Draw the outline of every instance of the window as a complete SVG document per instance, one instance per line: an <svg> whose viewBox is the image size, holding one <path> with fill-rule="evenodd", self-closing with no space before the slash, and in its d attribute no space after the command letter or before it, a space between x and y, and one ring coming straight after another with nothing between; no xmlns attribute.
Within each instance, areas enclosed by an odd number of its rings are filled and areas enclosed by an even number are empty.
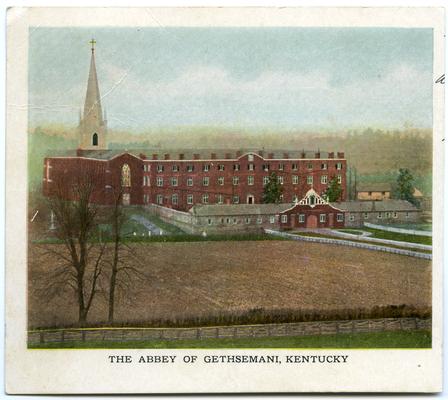
<svg viewBox="0 0 448 400"><path fill-rule="evenodd" d="M239 203L239 199L240 200L238 195L234 195L233 198L233 202L234 204L238 204Z"/></svg>
<svg viewBox="0 0 448 400"><path fill-rule="evenodd" d="M224 185L224 177L218 177L218 184L222 186Z"/></svg>
<svg viewBox="0 0 448 400"><path fill-rule="evenodd" d="M377 216L378 219L381 219L382 218L382 214L380 211Z"/></svg>
<svg viewBox="0 0 448 400"><path fill-rule="evenodd" d="M148 194L144 194L143 199L144 203L147 204L149 203L149 196Z"/></svg>
<svg viewBox="0 0 448 400"><path fill-rule="evenodd" d="M305 221L305 214L300 214L298 215L299 223L304 223Z"/></svg>
<svg viewBox="0 0 448 400"><path fill-rule="evenodd" d="M272 224L276 223L275 222L275 216L273 215L272 214L269 218L269 222Z"/></svg>
<svg viewBox="0 0 448 400"><path fill-rule="evenodd" d="M337 170L341 170L342 168L342 163L338 162L337 164L336 162L336 168Z"/></svg>
<svg viewBox="0 0 448 400"><path fill-rule="evenodd" d="M397 218L398 216L397 212L393 212L393 218Z"/></svg>
<svg viewBox="0 0 448 400"><path fill-rule="evenodd" d="M248 160L249 162L253 162L254 160L254 155L253 154L249 154L248 156Z"/></svg>
<svg viewBox="0 0 448 400"><path fill-rule="evenodd" d="M313 183L313 176L307 176L307 184L312 185Z"/></svg>
<svg viewBox="0 0 448 400"><path fill-rule="evenodd" d="M158 177L156 178L157 182L157 186L159 187L162 187L163 185L163 179L162 177Z"/></svg>
<svg viewBox="0 0 448 400"><path fill-rule="evenodd" d="M297 171L298 169L298 164L297 163L293 163L292 165L292 169L293 171Z"/></svg>
<svg viewBox="0 0 448 400"><path fill-rule="evenodd" d="M283 176L278 176L277 178L277 182L282 185L283 185L284 181L284 180Z"/></svg>
<svg viewBox="0 0 448 400"><path fill-rule="evenodd" d="M320 222L320 223L324 223L326 220L326 214L320 214L319 218Z"/></svg>
<svg viewBox="0 0 448 400"><path fill-rule="evenodd" d="M223 164L219 164L218 166L218 170L220 171L224 171L225 167Z"/></svg>
<svg viewBox="0 0 448 400"><path fill-rule="evenodd" d="M157 172L159 172L159 173L164 171L164 166L159 164L158 166L157 164Z"/></svg>
<svg viewBox="0 0 448 400"><path fill-rule="evenodd" d="M365 212L364 212L363 216L364 214L364 219L368 219L368 214L369 213Z"/></svg>
<svg viewBox="0 0 448 400"><path fill-rule="evenodd" d="M307 166L308 169L311 170L313 169L313 164L312 163L308 163Z"/></svg>
<svg viewBox="0 0 448 400"><path fill-rule="evenodd" d="M263 185L265 185L269 183L269 176L264 176L263 179Z"/></svg>
<svg viewBox="0 0 448 400"><path fill-rule="evenodd" d="M234 172L235 171L239 171L240 169L240 165L238 164L234 164L233 167Z"/></svg>
<svg viewBox="0 0 448 400"><path fill-rule="evenodd" d="M203 170L204 172L208 172L210 168L210 165L206 164L203 165Z"/></svg>
<svg viewBox="0 0 448 400"><path fill-rule="evenodd" d="M248 169L249 171L253 171L254 169L254 164L250 163L252 164L248 164Z"/></svg>
<svg viewBox="0 0 448 400"><path fill-rule="evenodd" d="M144 175L143 178L143 186L149 186L149 176Z"/></svg>
<svg viewBox="0 0 448 400"><path fill-rule="evenodd" d="M131 185L131 172L130 168L128 164L123 164L121 174L121 185L124 187L130 187Z"/></svg>
<svg viewBox="0 0 448 400"><path fill-rule="evenodd" d="M292 183L294 184L298 184L299 182L299 176L297 175L293 175L292 178Z"/></svg>
<svg viewBox="0 0 448 400"><path fill-rule="evenodd" d="M187 172L193 172L194 170L194 165L187 165Z"/></svg>
<svg viewBox="0 0 448 400"><path fill-rule="evenodd" d="M98 134L96 133L94 133L92 137L92 145L94 146L98 146Z"/></svg>
<svg viewBox="0 0 448 400"><path fill-rule="evenodd" d="M202 203L204 204L208 204L209 199L209 195L206 193L207 194L203 194L202 197Z"/></svg>
<svg viewBox="0 0 448 400"><path fill-rule="evenodd" d="M254 185L254 176L248 176L248 185Z"/></svg>
<svg viewBox="0 0 448 400"><path fill-rule="evenodd" d="M171 180L171 185L174 186L178 186L178 178L176 177L172 177Z"/></svg>
<svg viewBox="0 0 448 400"><path fill-rule="evenodd" d="M297 194L293 195L292 200L293 203L297 203L299 200L297 195L295 195Z"/></svg>
<svg viewBox="0 0 448 400"><path fill-rule="evenodd" d="M344 218L343 219L343 215L342 213L338 213L337 216L337 222L343 222Z"/></svg>
<svg viewBox="0 0 448 400"><path fill-rule="evenodd" d="M281 222L283 223L287 223L288 221L288 215L286 214L282 214L281 217Z"/></svg>
<svg viewBox="0 0 448 400"><path fill-rule="evenodd" d="M172 165L172 171L174 172L178 172L179 170L179 166L177 165Z"/></svg>
<svg viewBox="0 0 448 400"><path fill-rule="evenodd" d="M188 194L187 197L187 204L193 204L193 196L192 194Z"/></svg>
<svg viewBox="0 0 448 400"><path fill-rule="evenodd" d="M237 219L235 216L233 219L233 224L237 224Z"/></svg>
<svg viewBox="0 0 448 400"><path fill-rule="evenodd" d="M262 224L263 220L264 219L260 216L258 217L257 218L257 224Z"/></svg>
<svg viewBox="0 0 448 400"><path fill-rule="evenodd" d="M321 166L322 171L323 170L327 170L327 163L322 163Z"/></svg>
<svg viewBox="0 0 448 400"><path fill-rule="evenodd" d="M391 217L391 213L390 212L386 212L385 215L386 218L390 218Z"/></svg>
<svg viewBox="0 0 448 400"><path fill-rule="evenodd" d="M234 175L233 180L233 185L238 185L239 183L239 177L235 177Z"/></svg>
<svg viewBox="0 0 448 400"><path fill-rule="evenodd" d="M322 175L321 178L321 184L327 184L328 180L328 176L326 175Z"/></svg>
<svg viewBox="0 0 448 400"><path fill-rule="evenodd" d="M188 177L187 180L187 186L193 186L193 179L192 177Z"/></svg>
<svg viewBox="0 0 448 400"><path fill-rule="evenodd" d="M209 186L209 177L203 177L203 186Z"/></svg>
<svg viewBox="0 0 448 400"><path fill-rule="evenodd" d="M226 218L226 223L229 224L230 222L230 218Z"/></svg>
<svg viewBox="0 0 448 400"><path fill-rule="evenodd" d="M266 164L262 165L263 172L264 171L269 171L270 167L269 164Z"/></svg>
<svg viewBox="0 0 448 400"><path fill-rule="evenodd" d="M145 172L149 172L150 170L150 165L146 164L143 166L143 168Z"/></svg>
<svg viewBox="0 0 448 400"><path fill-rule="evenodd" d="M177 205L178 203L178 196L177 194L173 194L171 200L173 205Z"/></svg>
<svg viewBox="0 0 448 400"><path fill-rule="evenodd" d="M212 225L212 219L210 218L208 218L208 225Z"/></svg>
<svg viewBox="0 0 448 400"><path fill-rule="evenodd" d="M355 219L355 215L354 214L350 214L349 217L349 221L354 221Z"/></svg>
<svg viewBox="0 0 448 400"><path fill-rule="evenodd" d="M282 194L280 194L279 199L280 202L283 202L284 200L284 195Z"/></svg>
<svg viewBox="0 0 448 400"><path fill-rule="evenodd" d="M342 176L341 175L337 175L337 183L340 184L342 183Z"/></svg>
<svg viewBox="0 0 448 400"><path fill-rule="evenodd" d="M161 195L157 195L157 204L161 204L159 205L163 204L163 196Z"/></svg>
<svg viewBox="0 0 448 400"><path fill-rule="evenodd" d="M278 165L278 169L281 171L285 170L284 169L284 165L285 164L281 163Z"/></svg>
<svg viewBox="0 0 448 400"><path fill-rule="evenodd" d="M409 212L406 212L405 214L405 218L409 218Z"/></svg>
<svg viewBox="0 0 448 400"><path fill-rule="evenodd" d="M315 197L316 196L313 195L309 196L309 203L310 205L314 205L315 203Z"/></svg>
<svg viewBox="0 0 448 400"><path fill-rule="evenodd" d="M245 219L245 223L248 224L250 224L251 220L251 218L247 217Z"/></svg>
<svg viewBox="0 0 448 400"><path fill-rule="evenodd" d="M219 204L223 204L224 200L223 195L219 194L217 196L217 203Z"/></svg>

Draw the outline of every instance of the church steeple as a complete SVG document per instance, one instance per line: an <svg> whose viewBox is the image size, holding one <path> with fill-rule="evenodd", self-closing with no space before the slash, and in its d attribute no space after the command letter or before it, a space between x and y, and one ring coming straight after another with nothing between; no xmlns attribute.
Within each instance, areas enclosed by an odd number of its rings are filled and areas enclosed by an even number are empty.
<svg viewBox="0 0 448 400"><path fill-rule="evenodd" d="M93 38L89 43L91 44L91 58L84 108L83 117L80 126L80 147L83 149L106 149L106 127L103 117L99 87L95 62L95 46L96 42Z"/></svg>

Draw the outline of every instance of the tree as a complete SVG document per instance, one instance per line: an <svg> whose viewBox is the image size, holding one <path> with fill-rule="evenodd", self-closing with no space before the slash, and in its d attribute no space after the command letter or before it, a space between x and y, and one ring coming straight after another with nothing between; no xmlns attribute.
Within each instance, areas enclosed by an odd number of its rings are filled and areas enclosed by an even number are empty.
<svg viewBox="0 0 448 400"><path fill-rule="evenodd" d="M325 192L325 196L328 202L335 202L339 200L341 196L342 192L342 188L338 181L336 177L333 177L330 181L328 186Z"/></svg>
<svg viewBox="0 0 448 400"><path fill-rule="evenodd" d="M49 276L45 277L47 283L44 288L46 295L50 298L58 294L68 286L75 291L78 305L78 322L79 326L85 326L88 314L95 296L98 292L99 280L103 272L103 265L102 260L105 253L106 244L98 240L97 208L93 205L91 201L95 186L95 179L93 175L88 173L81 176L75 184L71 186L71 200L67 200L67 191L60 186L49 200L50 210L54 214L56 222L55 235L64 245L45 246L45 250L53 255L60 263L51 272Z"/></svg>
<svg viewBox="0 0 448 400"><path fill-rule="evenodd" d="M403 200L407 200L408 201L416 206L419 206L418 200L414 198L413 194L414 190L414 178L410 171L407 169L400 168L398 176L396 181L394 193L396 198Z"/></svg>
<svg viewBox="0 0 448 400"><path fill-rule="evenodd" d="M131 248L123 242L123 226L127 217L123 211L122 202L122 188L113 190L114 201L111 212L110 219L112 230L112 239L113 247L111 260L106 261L110 266L108 305L108 321L111 325L114 321L114 317L117 289L121 290L128 293L133 289L134 278L143 280L147 277L135 266L140 264L139 260L132 257L133 253ZM127 262L129 258L133 258L133 264Z"/></svg>
<svg viewBox="0 0 448 400"><path fill-rule="evenodd" d="M263 196L263 203L280 203L281 197L283 190L283 186L281 185L275 172L272 172L270 176L268 181L264 187Z"/></svg>

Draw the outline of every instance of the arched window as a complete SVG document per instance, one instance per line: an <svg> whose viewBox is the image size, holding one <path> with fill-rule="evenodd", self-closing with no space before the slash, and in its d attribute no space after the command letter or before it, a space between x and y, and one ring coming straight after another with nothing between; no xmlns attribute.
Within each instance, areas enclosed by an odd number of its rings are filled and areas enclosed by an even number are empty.
<svg viewBox="0 0 448 400"><path fill-rule="evenodd" d="M96 133L94 133L92 137L92 145L94 146L98 146L98 134Z"/></svg>
<svg viewBox="0 0 448 400"><path fill-rule="evenodd" d="M123 164L121 174L121 185L124 187L130 187L131 185L131 173L130 168L128 164Z"/></svg>

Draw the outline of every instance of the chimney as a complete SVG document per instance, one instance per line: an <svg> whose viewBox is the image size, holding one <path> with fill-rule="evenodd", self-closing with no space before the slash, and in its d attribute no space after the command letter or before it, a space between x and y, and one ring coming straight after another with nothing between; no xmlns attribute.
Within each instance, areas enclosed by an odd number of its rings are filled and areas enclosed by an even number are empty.
<svg viewBox="0 0 448 400"><path fill-rule="evenodd" d="M287 152L283 153L283 158L285 159L289 159L289 153L285 153Z"/></svg>
<svg viewBox="0 0 448 400"><path fill-rule="evenodd" d="M211 153L211 159L216 159L216 153Z"/></svg>
<svg viewBox="0 0 448 400"><path fill-rule="evenodd" d="M158 160L158 154L152 154L152 159L154 160Z"/></svg>
<svg viewBox="0 0 448 400"><path fill-rule="evenodd" d="M258 152L259 156L264 157L264 151L263 150L259 150Z"/></svg>
<svg viewBox="0 0 448 400"><path fill-rule="evenodd" d="M268 159L273 159L274 158L274 154L272 153L268 153Z"/></svg>
<svg viewBox="0 0 448 400"><path fill-rule="evenodd" d="M184 160L184 155L182 152L180 155L179 153L179 158L180 160Z"/></svg>
<svg viewBox="0 0 448 400"><path fill-rule="evenodd" d="M345 158L345 156L344 152L337 152L337 157L339 158L343 158L341 159Z"/></svg>
<svg viewBox="0 0 448 400"><path fill-rule="evenodd" d="M231 159L231 154L230 153L226 153L225 156L226 159Z"/></svg>
<svg viewBox="0 0 448 400"><path fill-rule="evenodd" d="M320 151L319 151L315 153L315 157L316 159L320 159Z"/></svg>
<svg viewBox="0 0 448 400"><path fill-rule="evenodd" d="M328 155L329 160L330 159L334 159L334 152L329 152Z"/></svg>
<svg viewBox="0 0 448 400"><path fill-rule="evenodd" d="M236 153L236 156L237 158L241 156L242 154L242 153L239 149Z"/></svg>
<svg viewBox="0 0 448 400"><path fill-rule="evenodd" d="M301 158L304 159L306 158L306 154L304 150L302 150L301 154Z"/></svg>
<svg viewBox="0 0 448 400"><path fill-rule="evenodd" d="M165 160L169 160L170 158L170 154L165 154L164 157Z"/></svg>
<svg viewBox="0 0 448 400"><path fill-rule="evenodd" d="M145 160L146 159L146 155L142 153L139 154L140 159Z"/></svg>
<svg viewBox="0 0 448 400"><path fill-rule="evenodd" d="M194 155L193 153L193 159L195 160L199 160L200 158L200 154L195 153Z"/></svg>

